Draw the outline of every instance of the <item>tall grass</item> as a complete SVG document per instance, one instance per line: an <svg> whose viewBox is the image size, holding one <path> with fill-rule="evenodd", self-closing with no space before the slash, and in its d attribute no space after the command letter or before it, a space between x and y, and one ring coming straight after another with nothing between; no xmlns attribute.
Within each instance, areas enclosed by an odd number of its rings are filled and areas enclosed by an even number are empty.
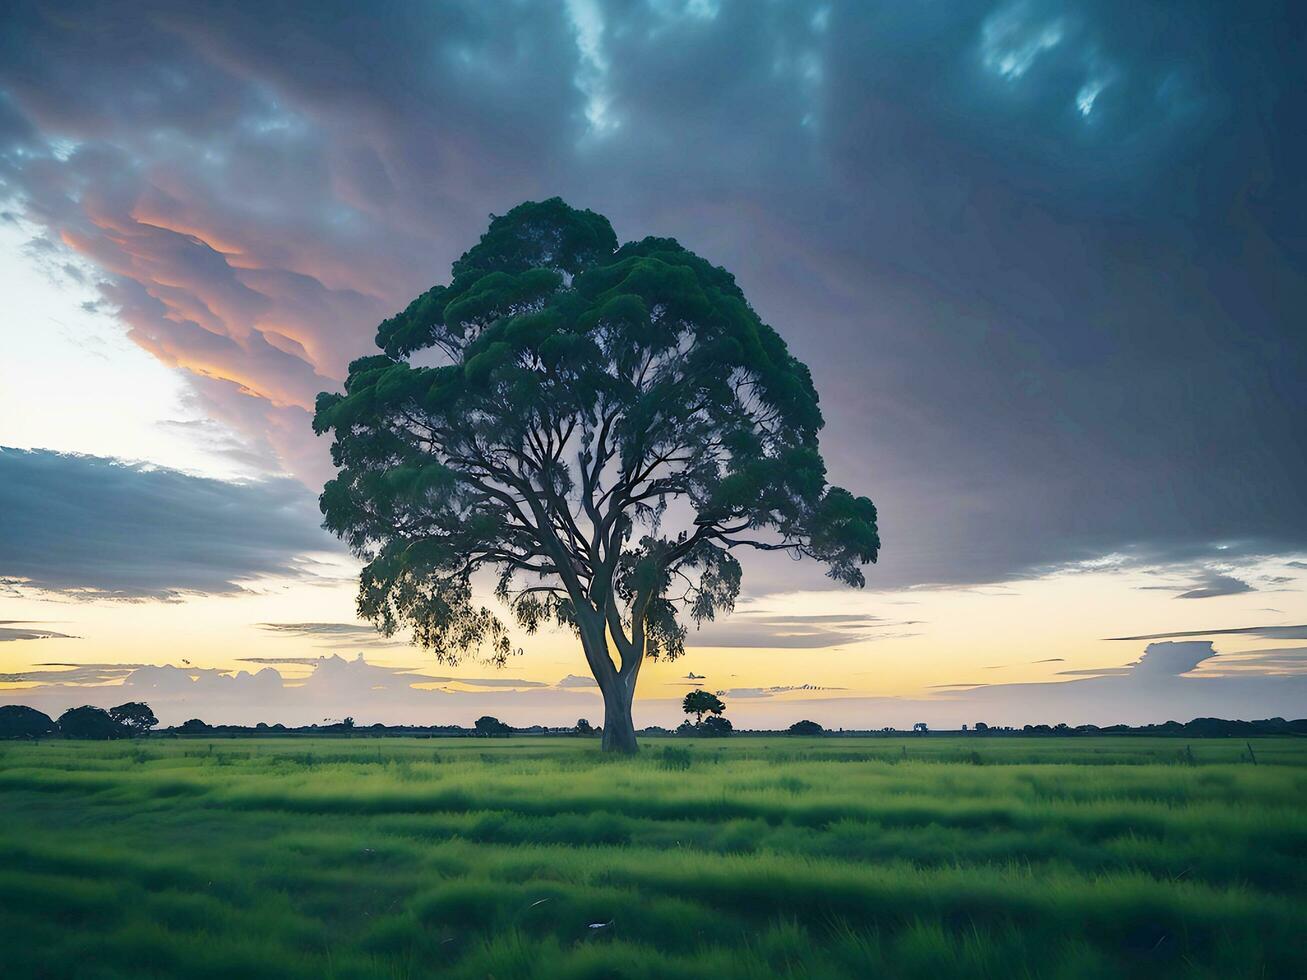
<svg viewBox="0 0 1307 980"><path fill-rule="evenodd" d="M635 760L605 760L589 740L163 740L98 745L67 742L0 745L0 973L14 977L271 976L391 977L925 976L1305 976L1307 957L1298 934L1307 913L1307 742L1263 739L1254 767L1239 744L1148 739L745 739L708 743L652 740Z"/></svg>

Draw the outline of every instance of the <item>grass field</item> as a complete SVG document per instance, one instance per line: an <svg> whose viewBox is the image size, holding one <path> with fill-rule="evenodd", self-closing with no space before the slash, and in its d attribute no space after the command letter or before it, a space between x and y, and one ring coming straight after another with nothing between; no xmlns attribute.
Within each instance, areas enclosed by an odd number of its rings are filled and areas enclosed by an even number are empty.
<svg viewBox="0 0 1307 980"><path fill-rule="evenodd" d="M594 741L510 739L217 739L0 745L0 975L66 977L608 977L908 977L1307 977L1307 740L1260 739L1253 765L1242 742L1129 738L929 739L739 738L720 742L648 741L636 760L601 759Z"/></svg>

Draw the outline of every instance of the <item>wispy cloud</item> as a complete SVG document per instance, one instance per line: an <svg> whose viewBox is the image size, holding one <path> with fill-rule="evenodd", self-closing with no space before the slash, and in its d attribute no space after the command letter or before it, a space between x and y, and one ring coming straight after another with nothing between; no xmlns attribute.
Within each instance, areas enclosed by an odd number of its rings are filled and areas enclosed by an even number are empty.
<svg viewBox="0 0 1307 980"><path fill-rule="evenodd" d="M1270 639L1307 639L1307 624L1301 625L1277 625L1242 627L1219 629L1188 630L1129 636L1107 637L1108 641L1136 641L1174 639L1205 636L1224 636L1253 635Z"/></svg>
<svg viewBox="0 0 1307 980"><path fill-rule="evenodd" d="M1180 593L1176 598L1185 599L1203 599L1247 593L1256 590L1248 583L1233 576L1221 574L1209 574L1198 584Z"/></svg>
<svg viewBox="0 0 1307 980"><path fill-rule="evenodd" d="M557 682L555 686L560 689L597 689L597 684L592 677L578 675L568 674Z"/></svg>
<svg viewBox="0 0 1307 980"><path fill-rule="evenodd" d="M704 624L697 630L692 629L687 639L687 646L693 648L706 647L772 649L818 649L835 647L868 640L902 636L901 628L919 625L919 620L890 621L868 614L786 614L751 611L743 608L726 620Z"/></svg>
<svg viewBox="0 0 1307 980"><path fill-rule="evenodd" d="M9 621L0 621L0 642L51 639L74 639L79 638L64 633L36 628L32 628L32 624L25 621L7 620Z"/></svg>
<svg viewBox="0 0 1307 980"><path fill-rule="evenodd" d="M334 622L308 622L274 623L257 623L257 628L289 637L319 639L318 647L332 649L360 647L377 648L409 646L405 640L386 637L367 624Z"/></svg>

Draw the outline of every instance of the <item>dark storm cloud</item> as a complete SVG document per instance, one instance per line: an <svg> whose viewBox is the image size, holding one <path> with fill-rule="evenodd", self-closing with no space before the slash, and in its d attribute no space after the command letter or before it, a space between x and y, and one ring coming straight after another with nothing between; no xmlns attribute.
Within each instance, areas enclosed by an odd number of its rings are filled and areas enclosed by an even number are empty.
<svg viewBox="0 0 1307 980"><path fill-rule="evenodd" d="M754 304L813 368L828 424L823 441L835 480L871 494L880 506L886 548L871 585L991 582L1113 555L1119 564L1202 565L1307 548L1307 342L1296 325L1305 306L1304 69L1294 8L1273 2L1252 18L1224 3L993 1L953 3L617 3L586 6L474 3L392 6L360 18L354 5L8 4L0 40L0 175L16 209L101 269L104 298L143 348L187 372L208 410L313 484L328 470L306 426L312 397L367 348L377 321L447 274L448 264L484 227L486 213L554 193L609 214L622 238L669 233L734 271ZM777 561L751 564L754 591L824 585L818 570Z"/></svg>
<svg viewBox="0 0 1307 980"><path fill-rule="evenodd" d="M264 575L302 576L307 568L300 556L335 549L334 541L319 529L311 497L298 482L287 479L232 483L192 476L178 471L96 457L0 448L0 576L40 590L126 598L158 598L188 592L238 592L241 581Z"/></svg>

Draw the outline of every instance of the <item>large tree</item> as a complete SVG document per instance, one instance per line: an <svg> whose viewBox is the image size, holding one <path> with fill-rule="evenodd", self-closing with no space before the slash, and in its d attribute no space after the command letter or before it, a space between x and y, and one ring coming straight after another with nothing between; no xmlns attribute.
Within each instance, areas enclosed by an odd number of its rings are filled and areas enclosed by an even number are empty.
<svg viewBox="0 0 1307 980"><path fill-rule="evenodd" d="M158 725L158 720L149 705L143 702L130 702L108 709L109 716L116 722L122 725L135 734L145 734Z"/></svg>
<svg viewBox="0 0 1307 980"><path fill-rule="evenodd" d="M388 635L403 627L447 665L474 651L501 666L513 649L504 619L475 595L474 582L493 582L497 596L527 633L550 621L574 630L604 700L603 747L624 753L637 750L630 705L645 658L675 658L683 652L687 617L699 623L731 610L742 582L736 548L782 551L823 561L831 578L857 587L880 549L873 502L828 484L816 436L823 423L810 373L748 303L732 276L668 238L648 238L619 247L607 218L554 199L519 206L492 221L481 241L454 263L450 285L436 285L378 328L380 353L351 363L344 394L322 393L316 405L315 430L333 435L332 458L339 471L320 497L326 525L366 561L360 580L358 611Z"/></svg>

